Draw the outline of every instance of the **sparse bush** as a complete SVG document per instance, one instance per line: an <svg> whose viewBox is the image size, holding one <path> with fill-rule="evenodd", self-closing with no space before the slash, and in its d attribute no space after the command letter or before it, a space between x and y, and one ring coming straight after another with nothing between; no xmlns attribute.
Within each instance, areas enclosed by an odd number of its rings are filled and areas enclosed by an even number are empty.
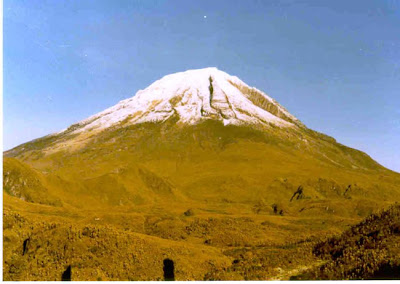
<svg viewBox="0 0 400 284"><path fill-rule="evenodd" d="M195 211L194 213L193 209L189 209L183 213L185 214L183 215L188 216L194 216L195 215Z"/></svg>

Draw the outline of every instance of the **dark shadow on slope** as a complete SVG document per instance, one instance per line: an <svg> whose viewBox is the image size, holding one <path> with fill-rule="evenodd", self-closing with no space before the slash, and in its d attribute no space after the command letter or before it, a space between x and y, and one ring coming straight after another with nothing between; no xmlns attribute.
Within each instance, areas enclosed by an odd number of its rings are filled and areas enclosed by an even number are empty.
<svg viewBox="0 0 400 284"><path fill-rule="evenodd" d="M174 262L171 260L167 258L168 259L164 259L163 263L164 265L163 269L164 273L164 280L167 281L175 281L174 270Z"/></svg>
<svg viewBox="0 0 400 284"><path fill-rule="evenodd" d="M62 279L60 280L65 281L71 281L71 273L72 275L71 269L71 265L69 265L65 271L64 271L62 275Z"/></svg>
<svg viewBox="0 0 400 284"><path fill-rule="evenodd" d="M396 265L393 266L387 263L381 265L378 270L375 271L373 275L369 278L366 280L399 280L400 278L400 266L396 266Z"/></svg>
<svg viewBox="0 0 400 284"><path fill-rule="evenodd" d="M30 240L30 238L26 239L25 239L23 243L23 254L21 255L25 255L28 251L28 247Z"/></svg>

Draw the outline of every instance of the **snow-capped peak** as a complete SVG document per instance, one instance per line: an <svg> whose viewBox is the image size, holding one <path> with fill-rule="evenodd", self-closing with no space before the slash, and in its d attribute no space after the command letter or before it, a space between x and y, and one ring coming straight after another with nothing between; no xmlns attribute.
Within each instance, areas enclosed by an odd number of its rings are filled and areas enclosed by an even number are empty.
<svg viewBox="0 0 400 284"><path fill-rule="evenodd" d="M178 123L193 124L209 119L219 120L226 124L272 124L283 127L298 125L300 122L275 101L264 93L254 88L250 87L238 78L219 70L214 67L201 69L190 70L165 76L145 89L139 91L131 98L121 101L115 105L74 125L74 133L92 129L104 129L121 122L132 124L147 122L162 122L174 116L178 117Z"/></svg>

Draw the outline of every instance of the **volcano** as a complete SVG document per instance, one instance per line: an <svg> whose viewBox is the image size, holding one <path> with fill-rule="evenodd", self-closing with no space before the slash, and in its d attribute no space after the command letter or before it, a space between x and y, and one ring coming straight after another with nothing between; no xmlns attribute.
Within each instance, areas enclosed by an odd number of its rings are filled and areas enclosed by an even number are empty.
<svg viewBox="0 0 400 284"><path fill-rule="evenodd" d="M216 68L206 68L167 75L132 97L61 131L23 144L4 153L3 183L6 236L27 244L23 255L13 257L19 251L19 245L9 245L5 252L6 280L55 280L65 270L53 256L59 253L64 264L72 265L72 276L81 275L76 280L96 280L95 276L111 280L161 280L163 271L152 263L162 263L164 258L175 259L176 280L194 279L201 280L212 272L222 279L243 279L244 272L226 272L237 253L229 250L233 248L278 246L341 231L345 226L355 223L375 210L400 200L400 175L381 166L366 154L338 143L334 138L310 129L267 94ZM145 246L147 251L140 250L136 256L136 268L127 260L116 261L130 251ZM39 269L29 261L29 255L48 260L48 264ZM50 239L47 251L55 253L50 256L42 250L34 251L35 245L44 247L39 239ZM102 250L92 248L94 239L102 243ZM28 270L13 269L18 261ZM105 268L99 272L93 258ZM84 243L76 239L83 234ZM242 261L235 258L235 267ZM106 260L106 255L117 263Z"/></svg>

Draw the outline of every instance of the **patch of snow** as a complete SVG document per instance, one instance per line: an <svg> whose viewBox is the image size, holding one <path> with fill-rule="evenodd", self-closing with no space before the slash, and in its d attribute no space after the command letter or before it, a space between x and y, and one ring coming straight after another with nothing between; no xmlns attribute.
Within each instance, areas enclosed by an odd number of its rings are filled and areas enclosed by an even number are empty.
<svg viewBox="0 0 400 284"><path fill-rule="evenodd" d="M297 120L274 100L261 91L250 87L238 78L212 67L203 69L185 71L165 76L152 84L144 90L140 90L132 97L119 102L115 105L78 123L78 127L74 132L81 132L91 129L104 129L124 121L130 124L134 124L146 122L162 122L175 115L179 115L179 123L194 124L207 119L213 119L223 121L224 125L233 124L266 124L270 123L282 127L289 127L294 125L253 104L234 84L256 90L268 100L277 106L279 110L295 121ZM212 80L212 94L210 90L210 76Z"/></svg>

